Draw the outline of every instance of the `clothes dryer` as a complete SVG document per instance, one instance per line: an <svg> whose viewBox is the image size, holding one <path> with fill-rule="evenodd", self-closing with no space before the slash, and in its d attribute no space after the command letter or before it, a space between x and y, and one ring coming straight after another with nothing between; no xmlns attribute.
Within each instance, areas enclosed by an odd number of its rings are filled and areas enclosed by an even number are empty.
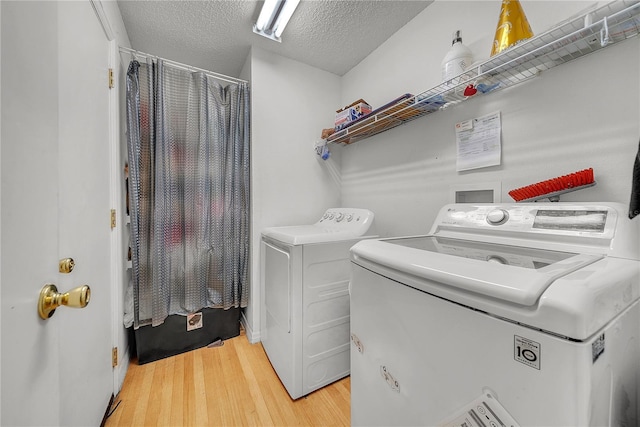
<svg viewBox="0 0 640 427"><path fill-rule="evenodd" d="M315 224L310 225L266 228L262 232L261 255L261 268L263 307L261 341L271 364L291 397L296 399L348 375L350 371L349 344L349 303L348 284L350 273L349 248L362 239L374 237L374 213L364 209L335 208L327 210Z"/></svg>
<svg viewBox="0 0 640 427"><path fill-rule="evenodd" d="M472 205L460 204L444 206L427 236L362 241L352 247L351 316L351 420L353 425L530 426L639 426L640 332L640 222L627 219L625 206L609 203L532 203L528 204Z"/></svg>

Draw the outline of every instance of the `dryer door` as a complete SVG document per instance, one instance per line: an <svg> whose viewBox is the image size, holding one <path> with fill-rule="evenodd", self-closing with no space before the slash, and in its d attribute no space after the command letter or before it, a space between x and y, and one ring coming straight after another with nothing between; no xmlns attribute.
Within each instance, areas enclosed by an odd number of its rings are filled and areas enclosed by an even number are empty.
<svg viewBox="0 0 640 427"><path fill-rule="evenodd" d="M291 298L290 253L275 246L265 242L264 247L265 262L264 267L265 295L265 308L267 312L267 326L270 320L273 326L287 333L291 333Z"/></svg>
<svg viewBox="0 0 640 427"><path fill-rule="evenodd" d="M261 341L267 355L273 367L286 389L292 397L299 395L301 387L300 382L301 357L299 348L300 334L299 322L301 306L300 286L301 280L301 246L291 246L263 240L262 245L262 269L264 304L263 325L261 333Z"/></svg>

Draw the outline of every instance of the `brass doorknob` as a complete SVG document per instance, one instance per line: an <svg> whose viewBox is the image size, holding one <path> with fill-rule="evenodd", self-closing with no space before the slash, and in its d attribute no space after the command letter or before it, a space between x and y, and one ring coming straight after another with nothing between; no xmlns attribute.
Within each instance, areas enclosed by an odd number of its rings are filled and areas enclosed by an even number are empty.
<svg viewBox="0 0 640 427"><path fill-rule="evenodd" d="M65 293L58 293L56 285L51 284L46 284L41 290L38 303L38 312L41 318L46 320L54 314L56 308L62 305L77 308L85 308L89 302L91 292L89 286L85 285L75 288Z"/></svg>

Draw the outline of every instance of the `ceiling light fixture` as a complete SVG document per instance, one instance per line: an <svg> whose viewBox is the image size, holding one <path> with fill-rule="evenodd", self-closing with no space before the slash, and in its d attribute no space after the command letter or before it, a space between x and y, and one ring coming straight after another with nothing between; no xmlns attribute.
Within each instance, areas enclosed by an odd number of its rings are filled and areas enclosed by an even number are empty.
<svg viewBox="0 0 640 427"><path fill-rule="evenodd" d="M261 35L277 42L281 42L281 36L284 29L299 3L301 0L265 0L263 7L256 23L253 27L254 33Z"/></svg>

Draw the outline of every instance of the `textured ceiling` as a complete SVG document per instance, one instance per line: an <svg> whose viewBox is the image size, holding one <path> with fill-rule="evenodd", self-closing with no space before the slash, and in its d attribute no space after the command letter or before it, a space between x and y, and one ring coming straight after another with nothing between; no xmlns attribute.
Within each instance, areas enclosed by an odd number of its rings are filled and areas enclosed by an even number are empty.
<svg viewBox="0 0 640 427"><path fill-rule="evenodd" d="M133 48L140 51L238 78L252 45L342 76L430 4L432 0L302 0L282 36L282 44L252 33L252 28L262 7L262 1L250 0L211 0L207 1L185 0L117 0Z"/></svg>

